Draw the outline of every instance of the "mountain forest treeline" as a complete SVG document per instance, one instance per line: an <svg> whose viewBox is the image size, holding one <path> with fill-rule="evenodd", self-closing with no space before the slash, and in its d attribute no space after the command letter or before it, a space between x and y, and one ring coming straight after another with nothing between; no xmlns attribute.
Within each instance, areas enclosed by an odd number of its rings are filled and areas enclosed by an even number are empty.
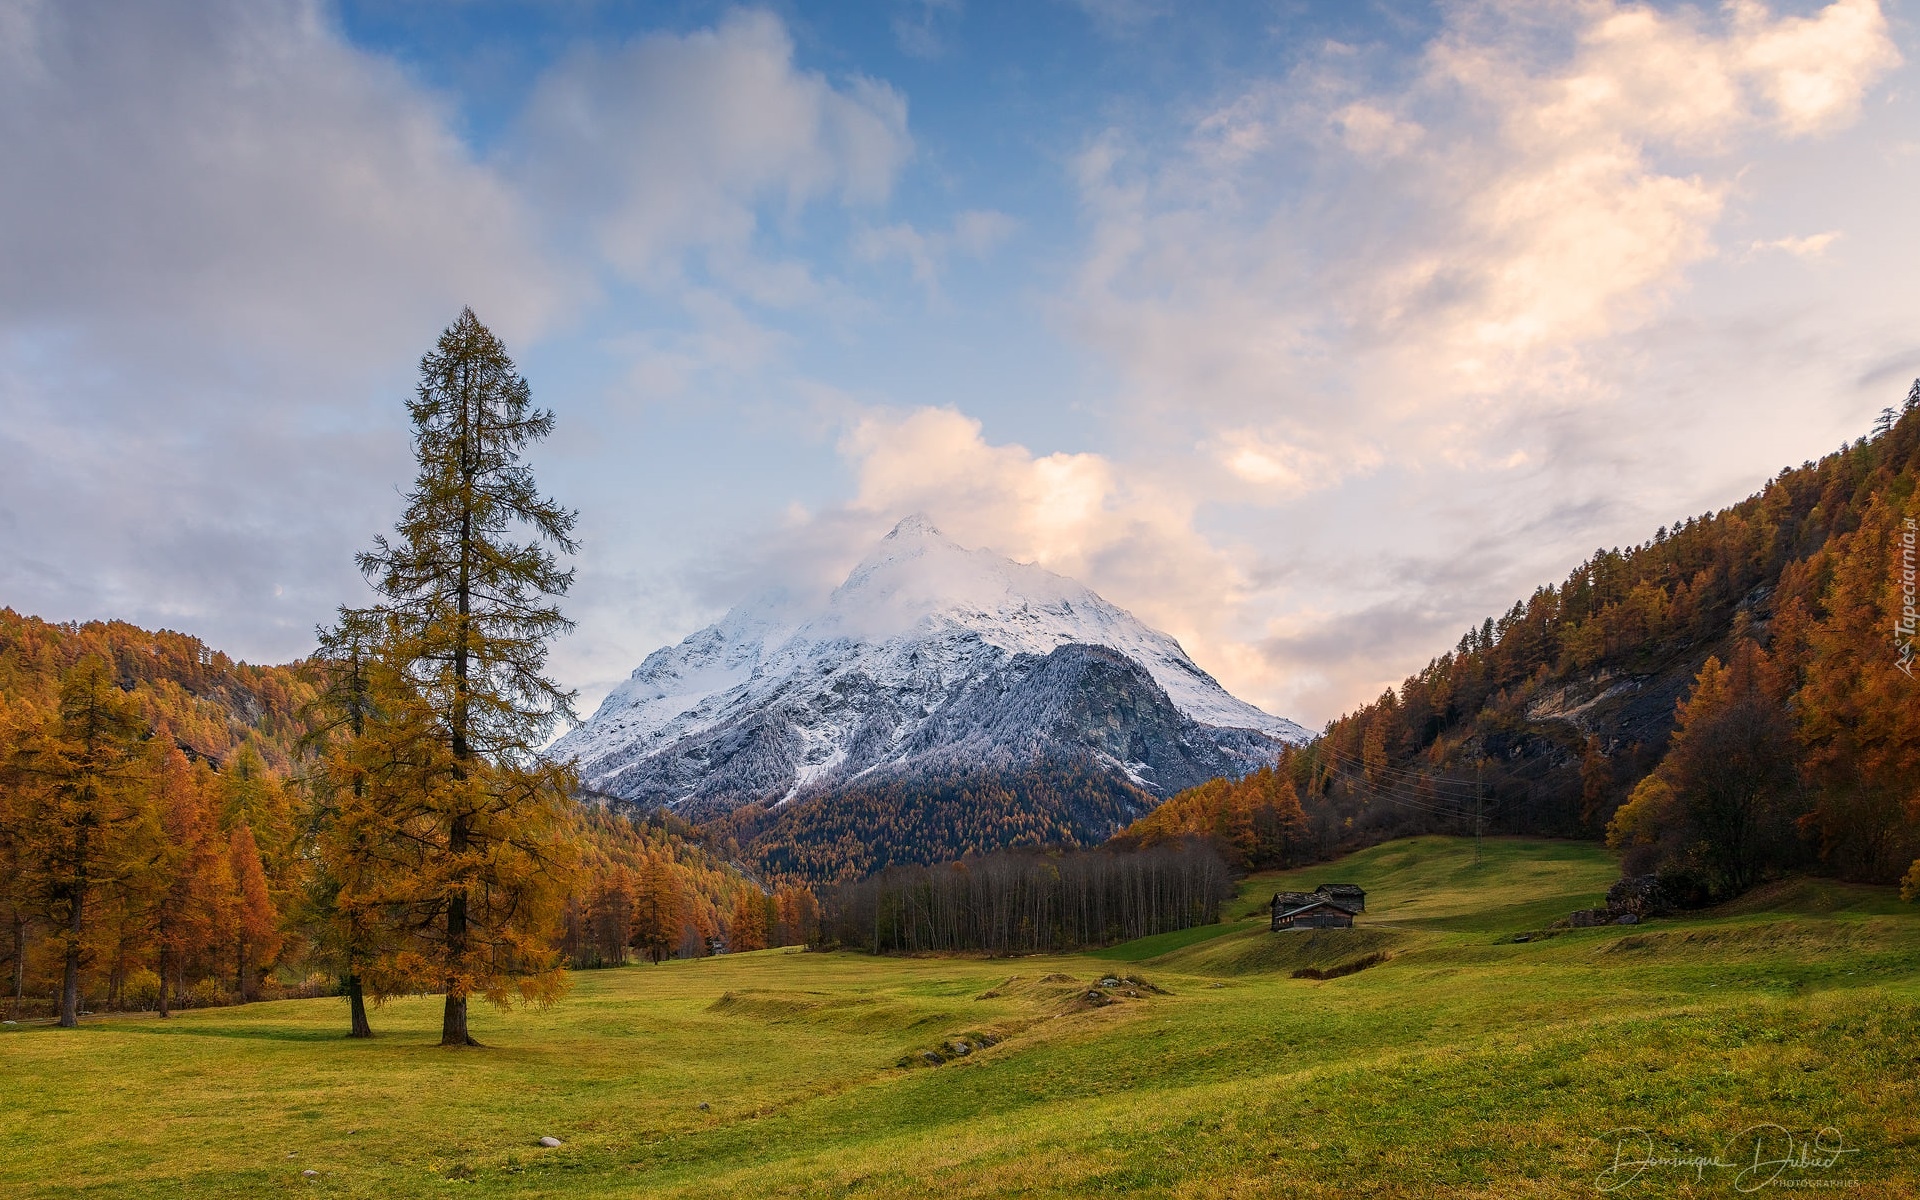
<svg viewBox="0 0 1920 1200"><path fill-rule="evenodd" d="M1886 409L1872 435L1775 477L1757 495L1721 511L1675 521L1638 546L1597 551L1564 579L1467 631L1453 650L1283 758L1272 778L1213 782L1174 797L1123 835L1138 844L1194 832L1220 837L1242 866L1286 865L1417 832L1503 832L1603 839L1623 853L1626 872L1658 874L1676 901L1704 902L1737 893L1770 876L1807 869L1920 891L1920 682L1915 682L1916 523L1920 521L1920 380L1899 410Z"/></svg>
<svg viewBox="0 0 1920 1200"><path fill-rule="evenodd" d="M852 882L894 863L938 864L1009 848L1093 845L1152 807L1155 797L1085 760L1064 757L1035 761L1018 770L957 768L909 777L885 776L771 810L751 804L705 824L702 830L731 858L748 857L769 877L808 880L822 885Z"/></svg>
<svg viewBox="0 0 1920 1200"><path fill-rule="evenodd" d="M1068 951L1217 922L1221 903L1231 896L1230 871L1214 846L1202 839L1185 840L1131 853L1102 849L1062 852L1008 851L936 865L901 865L839 888L828 897L827 935L842 945L867 949L872 953L980 951L998 955Z"/></svg>

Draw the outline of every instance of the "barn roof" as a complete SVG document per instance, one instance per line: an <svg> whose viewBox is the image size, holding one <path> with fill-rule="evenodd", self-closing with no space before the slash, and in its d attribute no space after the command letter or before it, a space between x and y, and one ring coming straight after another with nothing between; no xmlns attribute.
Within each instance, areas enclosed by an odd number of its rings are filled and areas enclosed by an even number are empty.
<svg viewBox="0 0 1920 1200"><path fill-rule="evenodd" d="M1351 911L1327 899L1320 899L1282 912L1277 915L1282 919L1289 918L1318 909L1327 909L1348 916L1354 915Z"/></svg>

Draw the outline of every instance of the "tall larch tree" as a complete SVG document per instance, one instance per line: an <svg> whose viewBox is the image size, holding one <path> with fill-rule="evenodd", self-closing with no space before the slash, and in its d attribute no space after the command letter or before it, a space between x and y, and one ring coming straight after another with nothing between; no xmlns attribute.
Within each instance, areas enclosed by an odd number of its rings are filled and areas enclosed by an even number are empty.
<svg viewBox="0 0 1920 1200"><path fill-rule="evenodd" d="M236 997L243 1001L254 999L257 992L256 979L260 969L271 964L282 943L278 914L269 895L266 875L251 827L243 821L230 830L228 848L237 904L233 926Z"/></svg>
<svg viewBox="0 0 1920 1200"><path fill-rule="evenodd" d="M555 552L572 553L575 513L540 495L522 451L552 431L554 414L532 407L529 389L500 341L466 309L420 362L420 380L410 408L418 473L393 539L381 538L358 562L379 593L398 642L407 646L411 695L396 697L391 729L417 728L425 742L394 769L409 775L402 807L409 843L420 850L401 888L387 896L408 914L421 965L445 996L442 1045L476 1045L468 1029L468 999L551 1001L565 982L546 933L561 896L568 852L561 819L573 783L569 771L537 754L558 721L572 717L571 697L544 674L548 640L571 627L553 600L570 588L573 573L558 566Z"/></svg>
<svg viewBox="0 0 1920 1200"><path fill-rule="evenodd" d="M24 837L26 809L18 781L0 777L0 914L4 914L9 939L11 1018L18 1019L24 997L29 939L35 906L27 873L28 851ZM24 717L0 693L0 772L10 773L19 746L28 731Z"/></svg>
<svg viewBox="0 0 1920 1200"><path fill-rule="evenodd" d="M136 703L122 692L106 659L88 654L67 671L61 683L57 710L20 742L8 765L9 785L20 790L20 840L26 887L58 936L64 965L59 1026L77 1026L81 976L88 932L89 903L101 886L121 882L131 870L129 839L141 827L143 792L135 780L145 724Z"/></svg>
<svg viewBox="0 0 1920 1200"><path fill-rule="evenodd" d="M749 951L767 948L767 927L764 898L758 887L746 886L738 891L727 935L728 949L734 951Z"/></svg>
<svg viewBox="0 0 1920 1200"><path fill-rule="evenodd" d="M631 944L656 965L672 953L682 939L684 902L669 856L665 851L647 856L638 874L633 905Z"/></svg>
<svg viewBox="0 0 1920 1200"><path fill-rule="evenodd" d="M387 800L396 777L380 754L386 742L368 735L379 719L378 696L401 694L412 687L388 637L386 617L376 610L342 609L336 625L318 630L319 650L313 661L321 677L320 692L306 714L310 724L306 747L319 751L319 762L310 779L308 830L315 853L304 896L303 922L312 932L318 957L338 971L349 1008L350 1038L372 1037L366 1006L368 977L394 945L382 902L382 889L397 865L411 861Z"/></svg>
<svg viewBox="0 0 1920 1200"><path fill-rule="evenodd" d="M170 1016L172 999L185 964L206 953L217 937L216 922L221 922L222 879L213 870L218 858L213 842L215 822L210 799L193 769L164 726L148 744L149 776L161 834L154 867L162 883L151 909L150 929L160 987L157 999L158 1016Z"/></svg>

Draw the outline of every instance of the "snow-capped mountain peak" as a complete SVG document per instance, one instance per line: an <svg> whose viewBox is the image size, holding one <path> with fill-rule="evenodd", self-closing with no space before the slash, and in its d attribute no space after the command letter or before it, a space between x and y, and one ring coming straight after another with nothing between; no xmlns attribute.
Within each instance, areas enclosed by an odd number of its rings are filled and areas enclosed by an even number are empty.
<svg viewBox="0 0 1920 1200"><path fill-rule="evenodd" d="M695 809L785 797L847 781L930 748L915 740L936 714L1020 664L1071 645L1108 647L1141 666L1177 712L1197 725L1246 732L1273 743L1305 740L1305 730L1232 697L1187 657L1180 645L1067 577L984 550L959 547L921 513L906 517L875 545L817 611L794 618L788 597L773 592L752 596L716 623L648 657L586 723L557 742L552 752L575 762L590 788L656 804L708 799Z"/></svg>

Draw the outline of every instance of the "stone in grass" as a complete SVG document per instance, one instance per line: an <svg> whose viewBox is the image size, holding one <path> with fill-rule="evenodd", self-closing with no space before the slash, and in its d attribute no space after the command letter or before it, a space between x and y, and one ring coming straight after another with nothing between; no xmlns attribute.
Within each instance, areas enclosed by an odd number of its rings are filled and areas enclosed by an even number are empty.
<svg viewBox="0 0 1920 1200"><path fill-rule="evenodd" d="M317 1170L311 1169L306 1169L302 1171L303 1177L312 1178L316 1177L320 1174Z"/></svg>
<svg viewBox="0 0 1920 1200"><path fill-rule="evenodd" d="M710 1111L710 1103L703 1101L698 1104L698 1111Z"/></svg>
<svg viewBox="0 0 1920 1200"><path fill-rule="evenodd" d="M544 1136L539 1139L538 1144L544 1147L551 1148L555 1148L559 1147L563 1144L560 1138L550 1136Z"/></svg>
<svg viewBox="0 0 1920 1200"><path fill-rule="evenodd" d="M1098 986L1105 988L1112 987L1116 987L1120 984L1121 980L1116 977L1108 976L1099 980Z"/></svg>

